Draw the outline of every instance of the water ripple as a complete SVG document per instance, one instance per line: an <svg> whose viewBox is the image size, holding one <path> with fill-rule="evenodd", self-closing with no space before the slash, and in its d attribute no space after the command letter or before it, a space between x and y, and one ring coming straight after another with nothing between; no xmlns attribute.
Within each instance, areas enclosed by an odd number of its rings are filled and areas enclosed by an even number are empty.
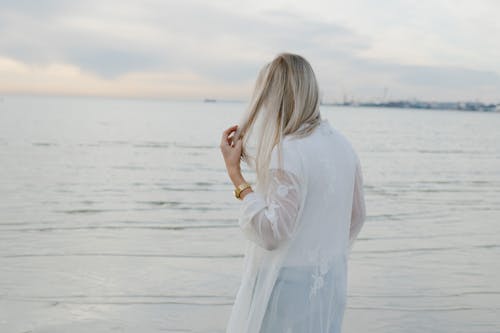
<svg viewBox="0 0 500 333"><path fill-rule="evenodd" d="M21 254L1 255L0 258L26 258L49 257L117 257L144 257L167 258L176 258L199 259L227 259L242 258L244 254L225 254L217 255L195 254L190 255L186 254L151 254L143 253L145 254L123 253L106 253L41 253Z"/></svg>

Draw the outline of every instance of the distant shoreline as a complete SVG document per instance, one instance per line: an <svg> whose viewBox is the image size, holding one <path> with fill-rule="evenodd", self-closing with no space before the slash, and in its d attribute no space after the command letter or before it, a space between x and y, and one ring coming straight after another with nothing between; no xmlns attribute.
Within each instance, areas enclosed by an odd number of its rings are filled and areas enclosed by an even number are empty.
<svg viewBox="0 0 500 333"><path fill-rule="evenodd" d="M388 108L426 110L459 111L486 112L500 113L500 103L466 102L432 102L413 100L414 101L398 100L393 101L379 102L361 102L349 101L341 103L335 102L323 102L319 104L322 106L345 107ZM202 99L181 99L154 97L118 96L104 96L82 95L57 95L35 94L6 94L0 95L0 105L12 98L60 98L64 99L68 98L83 99L97 99L141 101L173 102L190 103L204 103L208 104L227 103L235 103L242 104L250 102L246 100L206 98Z"/></svg>
<svg viewBox="0 0 500 333"><path fill-rule="evenodd" d="M480 102L435 102L413 101L387 101L389 102L377 103L373 102L363 103L348 102L344 103L322 103L321 105L341 106L362 107L396 108L401 109L413 109L436 110L470 111L489 112L500 112L500 104L487 104Z"/></svg>
<svg viewBox="0 0 500 333"><path fill-rule="evenodd" d="M436 102L414 101L408 101L402 100L400 101L374 102L354 102L332 103L325 103L323 102L319 105L328 106L335 106L340 107L344 106L353 107L369 107L388 108L411 109L440 110L472 111L489 112L500 112L500 104L487 104L480 102ZM206 98L202 101L205 103L219 103L244 102L242 101L220 100L212 98Z"/></svg>

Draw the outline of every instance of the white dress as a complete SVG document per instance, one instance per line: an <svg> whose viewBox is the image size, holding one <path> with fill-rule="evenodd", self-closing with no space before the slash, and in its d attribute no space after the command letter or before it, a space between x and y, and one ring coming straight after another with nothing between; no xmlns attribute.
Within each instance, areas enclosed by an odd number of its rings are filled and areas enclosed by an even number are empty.
<svg viewBox="0 0 500 333"><path fill-rule="evenodd" d="M279 166L277 148L273 150L270 167L271 183L266 193L262 193L257 187L243 198L239 225L248 239L242 281L235 300L227 327L227 333L340 333L346 301L348 257L352 246L364 222L365 214L362 174L358 156L347 139L329 124L328 120L323 119L310 135L300 138L287 135L282 142L283 164Z"/></svg>

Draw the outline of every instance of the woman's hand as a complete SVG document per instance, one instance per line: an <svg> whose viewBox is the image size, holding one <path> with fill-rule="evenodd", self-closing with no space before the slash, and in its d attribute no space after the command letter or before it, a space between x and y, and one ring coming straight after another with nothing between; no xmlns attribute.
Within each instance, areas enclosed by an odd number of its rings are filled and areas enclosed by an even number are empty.
<svg viewBox="0 0 500 333"><path fill-rule="evenodd" d="M231 178L236 175L240 174L241 172L240 164L242 148L242 140L238 138L235 138L236 130L239 125L234 125L223 131L220 147L222 153L224 158L227 171Z"/></svg>
<svg viewBox="0 0 500 333"><path fill-rule="evenodd" d="M238 125L234 125L227 129L223 132L220 147L222 153L225 161L227 171L230 178L234 186L238 186L246 181L242 175L240 165L242 149L242 140L239 138L235 138L236 132ZM253 192L251 187L244 190L240 193L240 198L243 199L248 193Z"/></svg>

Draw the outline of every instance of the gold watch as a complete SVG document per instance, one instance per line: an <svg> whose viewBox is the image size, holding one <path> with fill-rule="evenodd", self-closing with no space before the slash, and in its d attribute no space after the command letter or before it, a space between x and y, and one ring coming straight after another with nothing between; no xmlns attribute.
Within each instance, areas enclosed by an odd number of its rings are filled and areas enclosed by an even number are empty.
<svg viewBox="0 0 500 333"><path fill-rule="evenodd" d="M252 187L251 186L250 184L245 182L237 186L235 190L233 192L236 198L240 200L242 200L242 198L240 196L241 192L248 188Z"/></svg>

